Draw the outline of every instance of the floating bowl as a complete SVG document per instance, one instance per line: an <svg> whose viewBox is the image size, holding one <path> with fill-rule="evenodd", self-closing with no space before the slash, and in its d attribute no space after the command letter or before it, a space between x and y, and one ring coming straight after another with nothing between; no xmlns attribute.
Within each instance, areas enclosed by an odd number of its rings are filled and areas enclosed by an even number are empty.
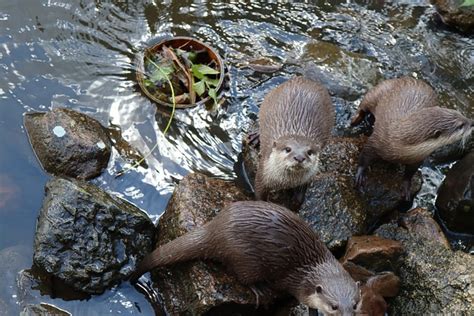
<svg viewBox="0 0 474 316"><path fill-rule="evenodd" d="M208 45L200 41L190 37L175 37L173 38L164 40L152 46L145 49L144 53L139 56L137 62L137 70L136 77L139 85L144 94L150 99L160 105L168 107L173 107L172 103L165 102L159 99L150 92L147 88L144 81L145 79L145 65L144 61L146 56L154 55L161 50L163 45L174 48L179 48L186 51L196 51L205 50L209 56L209 60L213 61L217 64L219 73L219 79L217 87L215 87L218 97L224 85L225 71L224 63L218 53ZM214 101L208 95L207 97L195 103L181 104L176 103L176 108L188 108L200 105L208 104Z"/></svg>

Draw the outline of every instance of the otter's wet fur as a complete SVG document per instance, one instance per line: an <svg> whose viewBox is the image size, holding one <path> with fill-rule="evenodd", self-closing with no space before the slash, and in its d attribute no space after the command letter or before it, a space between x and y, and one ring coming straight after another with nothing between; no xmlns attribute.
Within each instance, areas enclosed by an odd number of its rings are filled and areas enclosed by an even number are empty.
<svg viewBox="0 0 474 316"><path fill-rule="evenodd" d="M369 112L376 118L372 134L365 145L360 156L356 179L356 185L361 186L365 181L365 170L374 159L381 159L387 161L406 165L402 194L405 200L410 200L410 192L411 178L425 158L438 148L461 140L465 142L472 133L473 121L465 117L455 110L439 107L435 91L426 82L409 77L385 80L373 88L368 92L360 104L358 113L352 120L352 125L358 125Z"/></svg>
<svg viewBox="0 0 474 316"><path fill-rule="evenodd" d="M204 225L156 249L141 262L131 279L135 279L144 273L156 267L161 267L195 259L208 259L220 261L235 275L241 283L250 287L263 284L276 291L291 294L301 302L328 315L352 315L360 297L359 287L308 225L294 213L287 209L278 205L261 201L240 201L223 208L216 217Z"/></svg>
<svg viewBox="0 0 474 316"><path fill-rule="evenodd" d="M288 189L299 187L308 183L318 170L319 154L331 135L331 131L334 125L335 115L330 96L326 88L315 82L301 77L295 77L277 87L266 96L260 108L259 116L260 150L260 157L256 177L256 199L266 201L269 191Z"/></svg>

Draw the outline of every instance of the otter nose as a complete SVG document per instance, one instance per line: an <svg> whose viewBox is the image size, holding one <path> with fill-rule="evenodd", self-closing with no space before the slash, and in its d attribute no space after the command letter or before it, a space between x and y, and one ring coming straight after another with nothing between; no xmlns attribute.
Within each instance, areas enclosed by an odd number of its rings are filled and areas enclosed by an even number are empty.
<svg viewBox="0 0 474 316"><path fill-rule="evenodd" d="M296 155L295 157L294 155L294 159L300 163L302 163L306 158L304 156L300 155Z"/></svg>

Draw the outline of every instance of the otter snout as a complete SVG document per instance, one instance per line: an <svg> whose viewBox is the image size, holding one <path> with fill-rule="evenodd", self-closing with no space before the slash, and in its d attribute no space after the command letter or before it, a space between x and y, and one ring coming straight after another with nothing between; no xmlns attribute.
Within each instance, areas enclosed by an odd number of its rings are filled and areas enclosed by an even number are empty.
<svg viewBox="0 0 474 316"><path fill-rule="evenodd" d="M302 155L295 155L293 158L299 163L301 163L305 161L306 159L306 157Z"/></svg>

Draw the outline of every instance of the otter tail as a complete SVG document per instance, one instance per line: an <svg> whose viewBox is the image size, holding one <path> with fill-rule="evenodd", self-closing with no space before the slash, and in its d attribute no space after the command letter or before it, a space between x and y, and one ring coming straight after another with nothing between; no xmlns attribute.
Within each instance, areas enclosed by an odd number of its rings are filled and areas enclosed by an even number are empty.
<svg viewBox="0 0 474 316"><path fill-rule="evenodd" d="M208 244L206 235L207 235L205 227L200 227L177 238L157 248L152 252L145 256L145 257L138 265L136 269L129 278L133 282L137 280L140 276L156 267L165 266L194 259L202 258L203 259L209 256L209 252L206 247Z"/></svg>

